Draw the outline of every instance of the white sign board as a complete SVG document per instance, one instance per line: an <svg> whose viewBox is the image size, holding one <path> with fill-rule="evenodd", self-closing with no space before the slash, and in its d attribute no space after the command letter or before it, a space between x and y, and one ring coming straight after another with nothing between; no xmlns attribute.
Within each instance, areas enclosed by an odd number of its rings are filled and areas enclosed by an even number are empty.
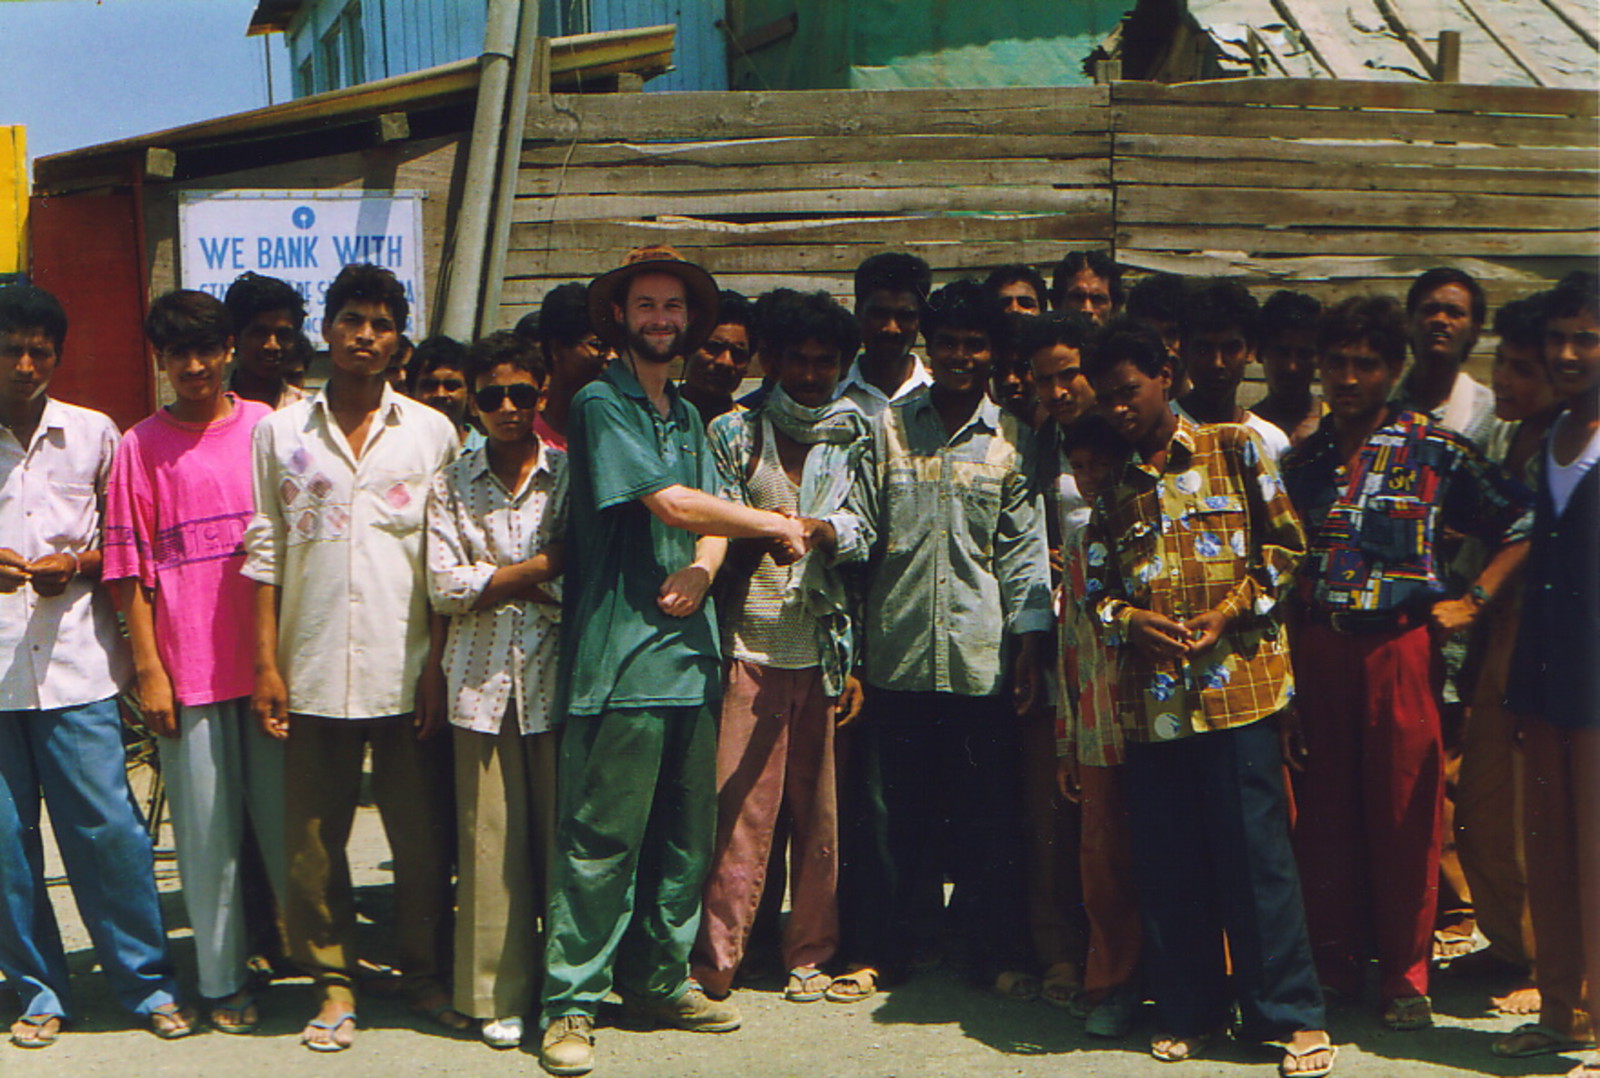
<svg viewBox="0 0 1600 1078"><path fill-rule="evenodd" d="M241 190L184 192L180 206L180 279L182 287L204 291L222 298L231 282L247 271L279 278L294 287L306 301L305 331L319 348L325 291L346 264L368 262L390 269L405 287L410 305L409 327L425 326L421 213L422 191L323 191Z"/></svg>

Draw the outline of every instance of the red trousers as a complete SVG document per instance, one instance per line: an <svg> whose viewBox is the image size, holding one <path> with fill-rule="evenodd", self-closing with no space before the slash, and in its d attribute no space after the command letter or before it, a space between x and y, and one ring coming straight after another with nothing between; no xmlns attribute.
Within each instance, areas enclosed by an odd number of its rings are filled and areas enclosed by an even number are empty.
<svg viewBox="0 0 1600 1078"><path fill-rule="evenodd" d="M1427 625L1375 633L1341 634L1325 626L1302 625L1294 640L1295 696L1308 752L1305 769L1295 783L1299 815L1294 838L1313 953L1321 983L1351 996L1359 994L1361 961L1374 949L1378 958L1384 1000L1427 994L1442 833L1443 761L1438 697L1441 669Z"/></svg>
<svg viewBox="0 0 1600 1078"><path fill-rule="evenodd" d="M1084 989L1096 1001L1111 990L1132 982L1137 974L1143 937L1131 860L1131 838L1120 766L1102 767L1084 765L1079 768L1082 823L1080 854L1084 903L1089 925L1088 951L1084 974Z"/></svg>

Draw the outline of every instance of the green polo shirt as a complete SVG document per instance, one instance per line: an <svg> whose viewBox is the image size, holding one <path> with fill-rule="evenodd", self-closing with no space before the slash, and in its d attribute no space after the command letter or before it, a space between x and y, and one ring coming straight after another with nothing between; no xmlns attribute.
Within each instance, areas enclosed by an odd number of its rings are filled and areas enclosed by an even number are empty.
<svg viewBox="0 0 1600 1078"><path fill-rule="evenodd" d="M693 562L697 535L661 523L639 499L674 485L714 491L715 473L700 417L669 384L670 415L662 417L623 360L618 360L574 397L568 434L570 502L564 589L562 671L569 715L588 716L624 709L699 706L719 695L719 637L710 602L688 618L669 617L658 606L659 591L667 576Z"/></svg>

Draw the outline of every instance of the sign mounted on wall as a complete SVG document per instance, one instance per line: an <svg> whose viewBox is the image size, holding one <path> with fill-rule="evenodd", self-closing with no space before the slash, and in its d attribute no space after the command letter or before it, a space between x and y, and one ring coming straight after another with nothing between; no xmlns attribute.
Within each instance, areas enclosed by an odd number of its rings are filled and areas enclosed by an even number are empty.
<svg viewBox="0 0 1600 1078"><path fill-rule="evenodd" d="M306 333L319 348L325 292L338 273L346 264L368 262L390 269L404 285L410 305L409 332L416 338L425 325L421 209L424 191L346 191L238 190L184 192L180 205L180 279L182 286L222 297L235 278L248 271L283 279L301 293L307 307Z"/></svg>

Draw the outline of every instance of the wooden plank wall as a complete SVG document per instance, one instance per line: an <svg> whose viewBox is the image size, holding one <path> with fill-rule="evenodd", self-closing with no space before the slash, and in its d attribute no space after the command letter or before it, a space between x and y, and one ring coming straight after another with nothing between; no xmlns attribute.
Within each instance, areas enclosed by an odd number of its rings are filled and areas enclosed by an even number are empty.
<svg viewBox="0 0 1600 1078"><path fill-rule="evenodd" d="M780 284L847 295L853 266L875 250L903 249L926 256L940 281L1017 260L1046 268L1070 248L1111 246L1130 270L1237 275L1262 294L1288 286L1328 297L1371 288L1403 294L1408 279L1427 266L1455 263L1483 278L1492 303L1528 293L1600 255L1600 94L1535 88L1251 78L1175 85L1123 82L1100 87L1010 90L835 91L559 96L530 107L502 315L509 325L561 281L592 277L644 242L670 242L714 272L723 285L753 294Z"/></svg>

